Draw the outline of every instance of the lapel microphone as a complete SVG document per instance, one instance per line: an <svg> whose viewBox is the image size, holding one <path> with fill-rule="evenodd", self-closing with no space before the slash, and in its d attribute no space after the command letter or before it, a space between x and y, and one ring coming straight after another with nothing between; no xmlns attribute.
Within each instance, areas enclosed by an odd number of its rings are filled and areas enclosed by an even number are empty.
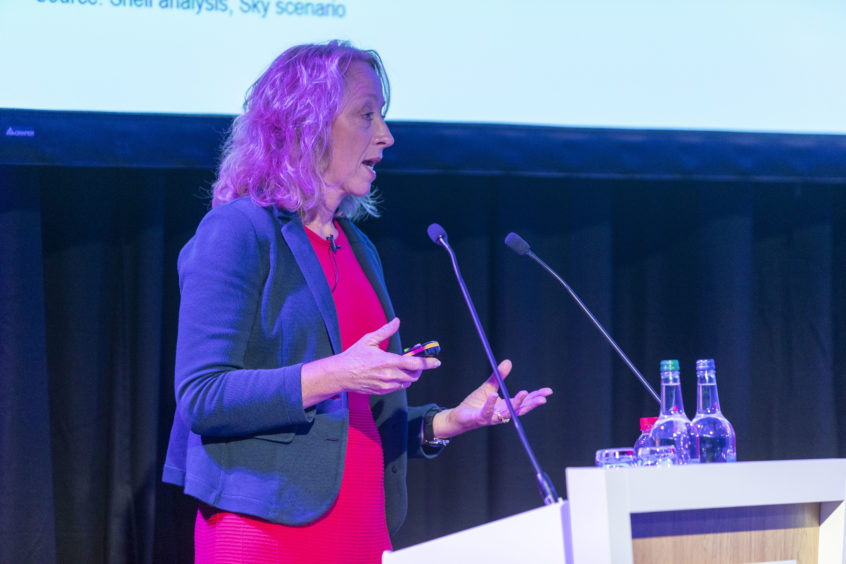
<svg viewBox="0 0 846 564"><path fill-rule="evenodd" d="M330 235L325 239L329 242L331 251L334 253L338 253L337 252L342 246L336 243L333 235Z"/></svg>

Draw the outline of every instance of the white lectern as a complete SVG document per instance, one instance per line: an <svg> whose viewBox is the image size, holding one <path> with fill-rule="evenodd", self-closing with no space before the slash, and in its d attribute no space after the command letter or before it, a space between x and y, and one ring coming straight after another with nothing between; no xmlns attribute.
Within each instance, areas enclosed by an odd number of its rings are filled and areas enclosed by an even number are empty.
<svg viewBox="0 0 846 564"><path fill-rule="evenodd" d="M465 562L514 562L588 564L696 563L743 564L770 562L846 564L844 545L846 485L846 459L825 459L620 469L576 468L566 469L568 500L383 555L383 563L394 564Z"/></svg>

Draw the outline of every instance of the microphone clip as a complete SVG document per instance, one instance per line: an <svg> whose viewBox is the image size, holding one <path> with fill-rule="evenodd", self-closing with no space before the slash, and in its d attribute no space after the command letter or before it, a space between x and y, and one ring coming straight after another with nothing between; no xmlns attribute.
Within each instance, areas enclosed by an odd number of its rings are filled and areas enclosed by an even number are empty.
<svg viewBox="0 0 846 564"><path fill-rule="evenodd" d="M330 249L333 253L337 253L338 250L342 248L342 246L336 243L334 235L330 235L326 237L326 239L329 243L330 247Z"/></svg>

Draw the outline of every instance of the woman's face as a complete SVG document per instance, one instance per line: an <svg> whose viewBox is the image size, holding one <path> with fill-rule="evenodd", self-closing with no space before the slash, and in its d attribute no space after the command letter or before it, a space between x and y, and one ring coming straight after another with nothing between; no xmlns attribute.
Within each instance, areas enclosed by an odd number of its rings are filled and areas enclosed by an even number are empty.
<svg viewBox="0 0 846 564"><path fill-rule="evenodd" d="M332 203L337 205L346 193L362 197L369 192L371 184L376 177L374 166L381 160L383 150L393 144L394 140L382 116L382 110L385 103L380 80L374 70L364 62L357 61L352 63L346 74L346 88L344 106L341 112L332 123L330 138L331 144L331 155L323 177L327 185L327 199L334 195L337 201Z"/></svg>

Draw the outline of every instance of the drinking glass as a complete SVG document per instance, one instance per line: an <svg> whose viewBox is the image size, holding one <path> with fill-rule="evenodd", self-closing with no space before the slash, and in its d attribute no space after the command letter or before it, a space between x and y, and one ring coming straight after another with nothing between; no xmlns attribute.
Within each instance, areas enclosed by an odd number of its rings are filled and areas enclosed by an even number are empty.
<svg viewBox="0 0 846 564"><path fill-rule="evenodd" d="M596 450L595 463L596 467L609 468L613 468L632 467L637 465L637 460L633 448L627 447L622 448L613 448Z"/></svg>
<svg viewBox="0 0 846 564"><path fill-rule="evenodd" d="M659 446L645 446L638 449L637 454L637 462L639 466L670 466L676 464L676 453L674 445L663 445Z"/></svg>

